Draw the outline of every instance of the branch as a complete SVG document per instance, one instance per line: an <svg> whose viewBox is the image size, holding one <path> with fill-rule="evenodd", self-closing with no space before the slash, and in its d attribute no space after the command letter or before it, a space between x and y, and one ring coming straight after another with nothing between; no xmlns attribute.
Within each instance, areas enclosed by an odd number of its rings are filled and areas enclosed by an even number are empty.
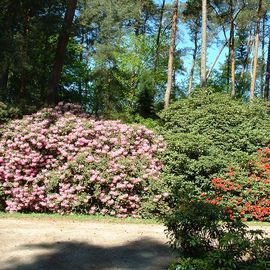
<svg viewBox="0 0 270 270"><path fill-rule="evenodd" d="M219 51L213 63L211 68L208 72L206 79L207 81L210 76L220 56L225 47L227 46L228 40L226 40L226 41Z"/></svg>

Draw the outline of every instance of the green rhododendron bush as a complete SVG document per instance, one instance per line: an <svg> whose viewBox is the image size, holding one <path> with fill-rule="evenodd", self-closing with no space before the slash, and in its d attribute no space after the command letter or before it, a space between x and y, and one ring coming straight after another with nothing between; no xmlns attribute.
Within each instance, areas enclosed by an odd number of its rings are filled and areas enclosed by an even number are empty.
<svg viewBox="0 0 270 270"><path fill-rule="evenodd" d="M232 168L222 177L213 179L211 185L211 192L201 194L203 200L215 205L222 205L226 208L232 219L241 217L244 220L249 220L270 221L270 151L269 146L258 151L257 158L249 162L247 169L245 170L238 168Z"/></svg>
<svg viewBox="0 0 270 270"><path fill-rule="evenodd" d="M132 216L137 217L144 215L155 208L154 204L161 206L168 196L159 177L162 165L157 155L164 150L165 146L162 138L151 131L142 126L130 126L117 121L96 120L81 111L79 106L61 103L54 108L44 109L34 114L27 116L20 120L14 120L5 126L0 141L0 206L7 211L33 211L37 212L105 214L120 217Z"/></svg>
<svg viewBox="0 0 270 270"><path fill-rule="evenodd" d="M187 195L191 192L187 189L182 195L178 202L174 212L168 214L164 221L170 240L171 245L174 247L179 259L170 265L168 270L191 270L211 270L215 269L224 270L229 270L236 269L240 270L257 269L269 269L270 263L270 240L264 232L259 230L251 230L238 218L232 219L230 214L225 207L198 200L194 197Z"/></svg>
<svg viewBox="0 0 270 270"><path fill-rule="evenodd" d="M210 88L195 90L193 94L190 98L182 99L174 103L167 109L162 112L161 116L163 127L163 133L167 146L163 161L165 165L165 177L167 181L171 185L175 201L179 197L178 191L187 186L191 186L194 192L198 195L205 191L211 190L211 180L222 175L225 170L231 167L238 166L245 166L256 154L258 149L267 146L270 142L270 118L268 112L269 108L263 103L259 101L255 101L251 103L244 103L240 100L232 99L229 95L217 92Z"/></svg>

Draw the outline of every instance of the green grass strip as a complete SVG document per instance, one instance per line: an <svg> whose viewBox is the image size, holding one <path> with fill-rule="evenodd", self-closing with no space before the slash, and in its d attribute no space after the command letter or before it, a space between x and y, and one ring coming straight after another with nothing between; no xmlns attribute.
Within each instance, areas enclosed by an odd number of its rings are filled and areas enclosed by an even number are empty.
<svg viewBox="0 0 270 270"><path fill-rule="evenodd" d="M55 220L80 221L96 222L115 223L119 223L123 224L127 223L134 224L156 224L160 223L157 220L153 219L148 219L126 218L118 218L109 216L97 215L89 215L77 214L63 215L59 214L37 213L12 213L0 212L0 218L5 218L26 219L34 219Z"/></svg>

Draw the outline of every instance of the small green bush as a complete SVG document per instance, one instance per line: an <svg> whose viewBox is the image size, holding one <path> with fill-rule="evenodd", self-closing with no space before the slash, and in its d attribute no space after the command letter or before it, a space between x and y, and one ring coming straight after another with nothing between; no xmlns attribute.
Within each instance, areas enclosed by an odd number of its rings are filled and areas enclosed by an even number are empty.
<svg viewBox="0 0 270 270"><path fill-rule="evenodd" d="M209 189L210 180L214 177L222 173L224 169L236 164L240 165L245 164L259 148L267 145L270 141L270 120L267 106L261 102L254 102L250 104L244 104L239 100L232 99L229 95L221 93L217 93L212 89L197 89L191 98L183 99L173 104L167 109L162 112L160 116L162 120L163 134L167 143L167 150L164 156L165 172L165 177L174 189L178 190L187 185L191 185L194 191L198 193Z"/></svg>
<svg viewBox="0 0 270 270"><path fill-rule="evenodd" d="M167 215L164 222L167 228L167 232L172 246L177 250L180 260L169 267L169 270L217 270L248 269L257 265L268 265L270 258L270 239L265 238L263 232L258 230L256 231L248 230L248 227L238 219L231 219L230 213L220 206L218 206L199 201L187 195L189 191L184 194L183 193L174 211ZM268 269L266 268L256 268L259 269Z"/></svg>

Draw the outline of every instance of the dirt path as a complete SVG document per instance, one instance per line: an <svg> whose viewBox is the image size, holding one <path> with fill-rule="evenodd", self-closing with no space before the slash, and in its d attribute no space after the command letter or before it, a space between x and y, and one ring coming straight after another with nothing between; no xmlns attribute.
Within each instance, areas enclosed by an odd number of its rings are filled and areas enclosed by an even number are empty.
<svg viewBox="0 0 270 270"><path fill-rule="evenodd" d="M165 269L173 258L171 251L166 243L167 241L164 232L164 227L160 225L132 224L125 224L107 223L95 221L82 221L37 218L29 219L0 218L0 270L161 270ZM269 227L257 227L251 229L262 229L270 233Z"/></svg>
<svg viewBox="0 0 270 270"><path fill-rule="evenodd" d="M169 248L166 244L167 240L164 234L164 227L160 225L128 224L119 224L98 222L65 220L23 219L0 218L0 270L112 270L161 270L166 268L173 257Z"/></svg>

